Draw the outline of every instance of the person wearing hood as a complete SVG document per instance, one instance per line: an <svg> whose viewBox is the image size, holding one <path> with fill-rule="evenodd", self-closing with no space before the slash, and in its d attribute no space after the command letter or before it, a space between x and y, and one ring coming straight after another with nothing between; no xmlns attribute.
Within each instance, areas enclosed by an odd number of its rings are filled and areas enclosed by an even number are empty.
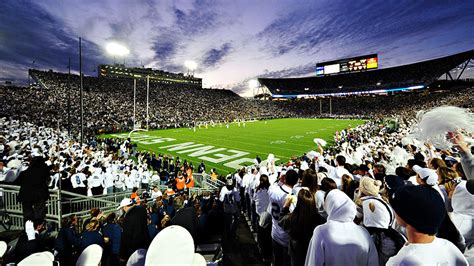
<svg viewBox="0 0 474 266"><path fill-rule="evenodd" d="M49 198L48 183L50 176L50 171L43 157L39 156L34 156L31 160L30 166L25 171L21 172L16 182L20 187L18 196L18 200L22 203L23 215L24 220L45 220L47 210L46 207L46 202Z"/></svg>
<svg viewBox="0 0 474 266"><path fill-rule="evenodd" d="M324 206L325 209L328 214L328 218L326 223L315 228L307 252L305 265L379 265L377 250L369 234L365 228L357 225L353 222L357 212L355 203L343 192L335 189L328 192Z"/></svg>
<svg viewBox="0 0 474 266"><path fill-rule="evenodd" d="M381 182L370 177L366 176L361 179L359 189L359 197L356 201L358 209L363 226L367 229L373 240L378 252L379 261L380 265L385 265L388 259L397 253L406 242L406 239L397 231L392 227L395 220L395 215L392 209L387 202L389 201L380 195ZM392 181L389 175L389 181Z"/></svg>
<svg viewBox="0 0 474 266"><path fill-rule="evenodd" d="M123 227L120 245L120 259L125 262L131 255L136 250L142 248L148 248L150 241L148 232L147 219L147 213L146 208L140 205L134 205L132 199L128 198L124 198L119 205L118 210L122 210L124 215L123 220Z"/></svg>
<svg viewBox="0 0 474 266"><path fill-rule="evenodd" d="M443 201L447 201L438 185L438 180L439 178L437 173L435 170L427 168L423 168L415 164L412 168L415 173L417 174L416 177L416 182L420 185L425 185L430 186L435 189L439 193L443 200Z"/></svg>
<svg viewBox="0 0 474 266"><path fill-rule="evenodd" d="M459 231L463 236L465 240L466 248L469 249L474 249L474 180L464 181L459 180L461 179L455 179L449 182L453 184L452 186L446 186L448 196L452 201L453 212L451 214L451 218L454 224Z"/></svg>
<svg viewBox="0 0 474 266"><path fill-rule="evenodd" d="M235 185L235 181L230 175L226 181L226 186L222 187L219 196L219 201L222 202L225 215L226 233L227 238L235 238L239 219L239 204L241 200L239 191Z"/></svg>
<svg viewBox="0 0 474 266"><path fill-rule="evenodd" d="M396 214L397 223L406 228L408 243L401 248L399 252L388 260L387 265L468 265L466 259L456 246L446 239L436 237L436 233L442 224L447 213L444 204L443 200L438 192L432 188L427 186L405 186L398 189L390 198L390 203Z"/></svg>

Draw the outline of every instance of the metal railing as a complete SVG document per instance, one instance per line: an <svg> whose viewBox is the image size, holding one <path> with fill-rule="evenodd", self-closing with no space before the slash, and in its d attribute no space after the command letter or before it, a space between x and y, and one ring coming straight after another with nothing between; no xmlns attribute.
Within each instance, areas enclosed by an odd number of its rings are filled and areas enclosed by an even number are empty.
<svg viewBox="0 0 474 266"><path fill-rule="evenodd" d="M122 198L130 198L131 191L116 192L111 194L99 195L91 197L62 190L55 190L49 189L49 198L46 203L47 212L46 217L46 221L59 229L61 226L62 217L74 215L78 218L79 224L91 215L89 213L91 208L99 208L105 214L115 211ZM24 228L23 212L23 208L18 199L20 187L18 186L2 184L0 187L0 196L3 206L0 206L10 217L12 229L20 229ZM214 192L225 184L219 180L212 180L208 174L193 174L195 187L188 190L189 194L196 194L200 195L204 192ZM166 185L152 184L149 186L157 185L163 192L167 187ZM154 204L150 197L147 203Z"/></svg>
<svg viewBox="0 0 474 266"><path fill-rule="evenodd" d="M15 228L24 228L23 213L23 208L21 203L19 202L18 197L20 187L11 185L0 185L0 193L2 200L3 204L2 209L11 217L12 227ZM58 191L50 190L50 196L46 203L47 212L46 217L46 221L54 223L60 225L61 211L61 197Z"/></svg>

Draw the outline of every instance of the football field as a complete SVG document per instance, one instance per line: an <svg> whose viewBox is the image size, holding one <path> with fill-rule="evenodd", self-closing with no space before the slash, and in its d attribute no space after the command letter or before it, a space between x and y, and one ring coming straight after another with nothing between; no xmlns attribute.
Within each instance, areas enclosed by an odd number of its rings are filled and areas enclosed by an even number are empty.
<svg viewBox="0 0 474 266"><path fill-rule="evenodd" d="M251 165L257 154L264 161L269 153L273 153L277 159L277 163L286 161L293 156L299 156L306 152L317 149L312 139L317 137L326 140L331 146L335 132L345 128L352 127L365 123L364 120L309 119L277 119L264 121L248 121L244 123L231 123L228 127L224 124L220 124L192 128L183 128L136 132L131 135L132 142L137 143L139 150L146 150L161 154L165 154L191 161L196 168L202 160L206 164L206 173L212 168L216 168L219 174L226 174L244 165ZM101 135L100 137L127 138L128 133Z"/></svg>

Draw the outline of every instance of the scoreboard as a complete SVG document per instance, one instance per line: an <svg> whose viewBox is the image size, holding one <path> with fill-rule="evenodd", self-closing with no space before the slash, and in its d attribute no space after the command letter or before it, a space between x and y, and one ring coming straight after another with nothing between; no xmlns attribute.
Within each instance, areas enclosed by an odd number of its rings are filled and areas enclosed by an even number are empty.
<svg viewBox="0 0 474 266"><path fill-rule="evenodd" d="M378 68L378 58L377 54L369 54L371 55L360 56L356 57L325 62L316 64L316 76L344 73L356 72L369 70Z"/></svg>

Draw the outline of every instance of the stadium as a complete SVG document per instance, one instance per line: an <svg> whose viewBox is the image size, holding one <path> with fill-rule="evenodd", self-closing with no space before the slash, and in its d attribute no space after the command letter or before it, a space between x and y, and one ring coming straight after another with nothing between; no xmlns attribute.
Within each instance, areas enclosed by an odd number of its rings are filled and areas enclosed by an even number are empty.
<svg viewBox="0 0 474 266"><path fill-rule="evenodd" d="M418 39L416 60L392 58L397 50L388 42L360 49L355 45L347 57L331 51L319 52L318 44L309 41L315 50L303 50L290 34L300 34L287 20L276 19L251 39L233 34L248 31L231 24L221 33L210 15L201 20L205 7L196 3L197 13L174 7L171 31L160 24L168 17L158 12L134 29L132 19L104 30L92 17L78 36L67 33L73 28L51 15L62 9L66 17L72 7L45 8L31 4L45 24L54 21L65 29L41 28L43 33L56 40L53 45L31 41L37 48L23 47L14 35L15 16L0 12L12 29L0 28L0 51L9 56L0 56L0 146L0 265L423 265L427 264L462 265L474 264L474 75L474 49L444 40L428 44ZM242 37L217 48L218 38L211 34L212 43L208 51L202 50L203 41L193 42L207 32ZM156 35L152 46L157 54L148 58L147 37L162 30L171 41L161 44ZM176 52L189 44L196 60L185 60ZM287 52L285 40L276 45L272 35L285 36L297 52ZM12 14L25 14L25 8L9 3L4 6ZM123 14L132 14L142 7L131 3L121 7ZM393 42L406 40L408 52L413 42L385 33ZM97 50L96 36L112 33L111 37L98 41L103 48ZM244 70L232 64L246 60L250 62ZM311 14L304 22L321 27ZM108 10L97 7L106 24ZM34 51L35 61L19 58ZM289 74L286 68L299 64L306 63ZM409 21L415 25L426 26L423 21ZM306 3L298 10L303 18ZM307 61L316 53L318 62ZM320 28L319 38L324 39L324 28ZM237 84L229 74L240 77ZM199 21L187 21L193 16L199 17ZM134 39L146 27L146 34ZM273 45L278 46L277 52L270 52ZM65 49L68 65L61 54ZM174 60L185 61L179 67ZM256 27L265 20L259 17ZM188 32L193 27L199 34Z"/></svg>

